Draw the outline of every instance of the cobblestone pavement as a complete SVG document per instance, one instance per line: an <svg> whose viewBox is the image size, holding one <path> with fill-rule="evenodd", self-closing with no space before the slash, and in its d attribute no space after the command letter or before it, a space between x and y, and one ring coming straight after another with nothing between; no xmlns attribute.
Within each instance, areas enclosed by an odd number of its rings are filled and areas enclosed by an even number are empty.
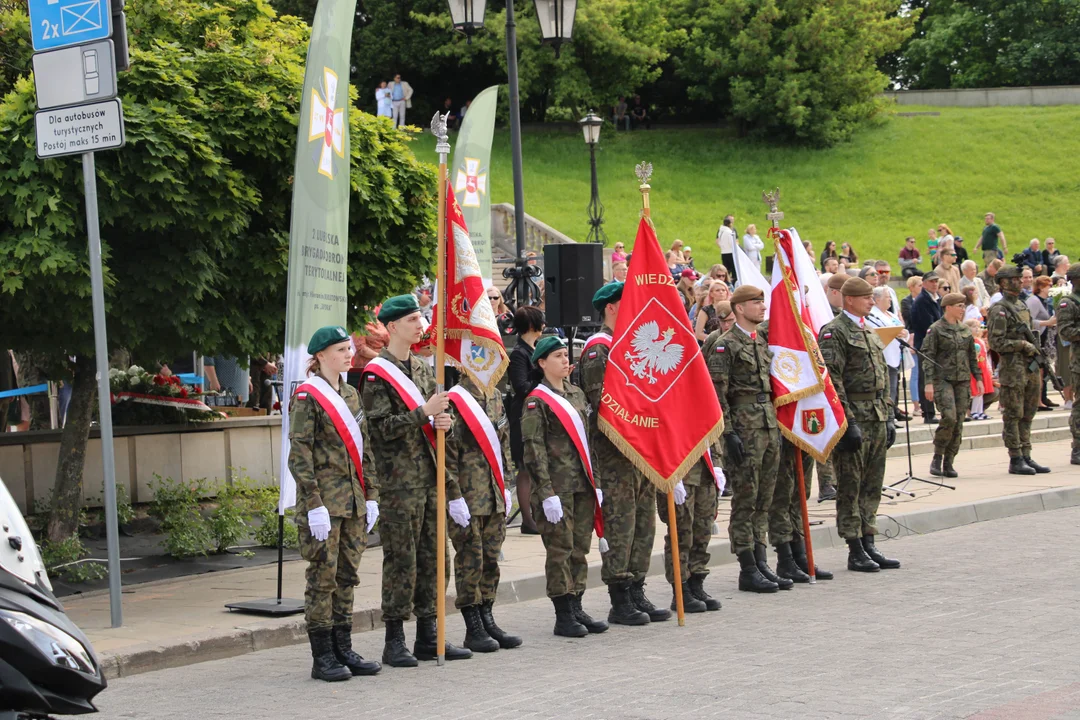
<svg viewBox="0 0 1080 720"><path fill-rule="evenodd" d="M437 667L425 662L417 669L384 669L379 676L330 685L309 680L310 659L303 645L115 680L99 699L103 718L245 718L513 718L976 718L980 720L1080 718L1080 610L1077 549L1080 539L1080 507L1020 516L879 544L885 553L903 560L903 569L862 576L845 570L842 551L822 551L818 565L836 571L837 579L764 597L735 591L737 566L726 565L712 572L706 586L725 603L720 612L687 616L685 628L671 621L638 628L615 627L603 635L574 640L553 637L551 604L541 600L496 609L502 627L525 636L525 647ZM369 658L381 655L382 631L355 635L356 649ZM647 590L656 604L670 602L670 590L659 576L651 579ZM607 598L601 591L589 590L584 605L596 615L606 615ZM459 615L451 619L449 637L459 642L465 633Z"/></svg>

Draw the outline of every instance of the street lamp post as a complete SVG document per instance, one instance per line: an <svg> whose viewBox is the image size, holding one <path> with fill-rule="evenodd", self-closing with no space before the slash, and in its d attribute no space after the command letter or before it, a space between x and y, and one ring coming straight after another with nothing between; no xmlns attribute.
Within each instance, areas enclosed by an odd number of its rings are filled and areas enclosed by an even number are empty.
<svg viewBox="0 0 1080 720"><path fill-rule="evenodd" d="M590 151L591 177L591 198L588 208L590 229L586 241L606 244L606 235L602 229L604 208L599 199L596 159L596 147L598 143L603 120L590 110L588 115L579 121L586 142Z"/></svg>

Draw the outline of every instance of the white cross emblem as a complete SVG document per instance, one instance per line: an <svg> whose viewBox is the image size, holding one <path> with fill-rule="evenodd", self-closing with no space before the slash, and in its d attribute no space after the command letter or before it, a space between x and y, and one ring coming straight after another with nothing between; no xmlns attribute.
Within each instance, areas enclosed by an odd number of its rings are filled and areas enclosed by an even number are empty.
<svg viewBox="0 0 1080 720"><path fill-rule="evenodd" d="M325 94L325 103L316 88L312 90L309 131L309 142L319 139L323 141L318 163L318 172L333 180L333 170L332 155L335 154L344 159L344 108L335 109L338 77L332 70L324 67L324 76L323 87Z"/></svg>
<svg viewBox="0 0 1080 720"><path fill-rule="evenodd" d="M462 197L461 205L465 207L477 208L481 206L481 195L487 195L487 173L479 173L480 167L480 160L466 157L464 169L459 168L457 172L454 191ZM460 195L464 191L464 195Z"/></svg>

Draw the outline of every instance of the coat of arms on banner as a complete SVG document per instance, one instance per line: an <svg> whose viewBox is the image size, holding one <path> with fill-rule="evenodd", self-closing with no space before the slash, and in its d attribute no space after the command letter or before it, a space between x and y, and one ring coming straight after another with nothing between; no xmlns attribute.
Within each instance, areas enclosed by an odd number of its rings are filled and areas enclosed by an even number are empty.
<svg viewBox="0 0 1080 720"><path fill-rule="evenodd" d="M335 108L338 83L338 75L328 68L323 68L323 91L324 100L317 89L312 88L311 95L308 142L321 139L322 143L317 153L317 165L319 173L331 179L334 177L333 154L344 159L344 141L345 125L343 108Z"/></svg>
<svg viewBox="0 0 1080 720"><path fill-rule="evenodd" d="M629 330L612 346L609 361L624 377L627 383L652 402L662 399L690 364L688 360L697 349L696 339L687 327L686 322L676 317L653 297L632 322Z"/></svg>
<svg viewBox="0 0 1080 720"><path fill-rule="evenodd" d="M811 435L816 435L821 433L825 428L825 410L822 408L801 409L801 426L804 433Z"/></svg>

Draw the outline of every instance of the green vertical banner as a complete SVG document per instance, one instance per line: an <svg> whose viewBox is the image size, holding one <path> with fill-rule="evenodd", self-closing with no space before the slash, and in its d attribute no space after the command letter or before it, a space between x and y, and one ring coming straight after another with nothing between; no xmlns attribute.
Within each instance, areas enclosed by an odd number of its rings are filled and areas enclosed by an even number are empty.
<svg viewBox="0 0 1080 720"><path fill-rule="evenodd" d="M294 168L284 358L284 382L282 390L282 440L279 513L296 504L295 484L287 468L290 444L288 439L289 401L296 386L306 379L307 343L314 331L326 325L345 325L347 317L347 270L350 185L349 90L350 51L356 0L318 0L308 48Z"/></svg>
<svg viewBox="0 0 1080 720"><path fill-rule="evenodd" d="M473 100L466 114L459 133L450 174L451 181L468 229L480 268L480 274L486 284L492 281L492 248L490 202L490 159L499 86L492 86L479 93Z"/></svg>

